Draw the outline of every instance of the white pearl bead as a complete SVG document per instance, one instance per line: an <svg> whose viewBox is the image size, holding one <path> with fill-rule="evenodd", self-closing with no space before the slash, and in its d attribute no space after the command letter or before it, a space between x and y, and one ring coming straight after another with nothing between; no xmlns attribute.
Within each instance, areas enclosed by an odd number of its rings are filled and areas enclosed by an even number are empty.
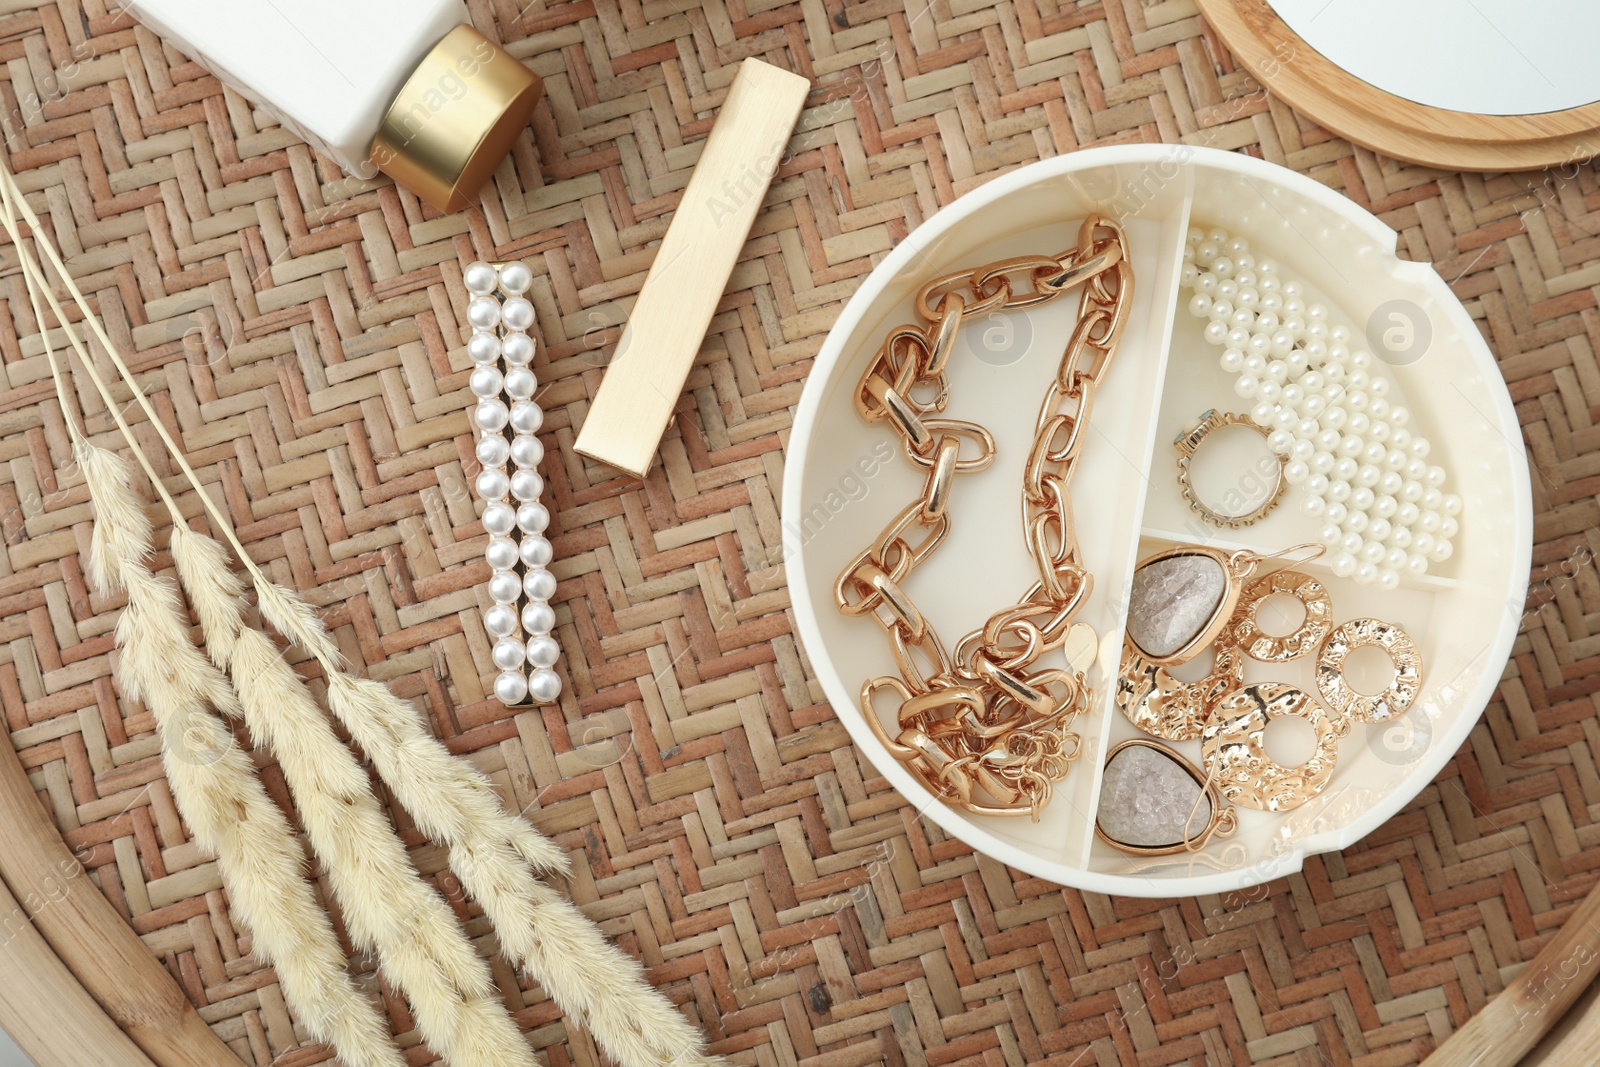
<svg viewBox="0 0 1600 1067"><path fill-rule="evenodd" d="M1226 334L1225 343L1226 347L1243 351L1248 342L1251 335L1249 331L1243 329L1229 328Z"/></svg>
<svg viewBox="0 0 1600 1067"><path fill-rule="evenodd" d="M1315 454L1315 448L1312 442L1308 440L1296 440L1291 450L1291 458L1307 465Z"/></svg>
<svg viewBox="0 0 1600 1067"><path fill-rule="evenodd" d="M1346 392L1344 402L1346 407L1353 412L1364 411L1369 401L1368 395L1363 391L1355 389L1351 389Z"/></svg>
<svg viewBox="0 0 1600 1067"><path fill-rule="evenodd" d="M1404 452L1397 448L1392 448L1385 453L1384 466L1391 471L1399 472L1403 470L1408 461Z"/></svg>
<svg viewBox="0 0 1600 1067"><path fill-rule="evenodd" d="M1416 503L1425 491L1419 482L1408 480L1402 486L1399 495L1400 499L1408 503Z"/></svg>
<svg viewBox="0 0 1600 1067"><path fill-rule="evenodd" d="M1403 472L1407 479L1421 483L1426 476L1428 468L1424 461L1419 459L1408 460Z"/></svg>
<svg viewBox="0 0 1600 1067"><path fill-rule="evenodd" d="M1284 468L1283 473L1285 481L1291 485L1299 485L1305 483L1310 473L1307 464L1299 460L1290 461Z"/></svg>
<svg viewBox="0 0 1600 1067"><path fill-rule="evenodd" d="M1303 515L1313 519L1321 517L1325 514L1328 505L1322 497L1313 493L1308 493L1302 498L1301 508Z"/></svg>
<svg viewBox="0 0 1600 1067"><path fill-rule="evenodd" d="M1224 343L1227 337L1228 331L1226 324L1212 321L1206 324L1203 332L1206 341L1214 345L1220 345Z"/></svg>
<svg viewBox="0 0 1600 1067"><path fill-rule="evenodd" d="M1336 461L1333 473L1333 479L1349 482L1354 479L1359 469L1359 465L1354 458L1347 456L1341 456Z"/></svg>
<svg viewBox="0 0 1600 1067"><path fill-rule="evenodd" d="M1418 553L1414 553L1408 556L1406 567L1407 572L1416 577L1420 577L1426 574L1429 562L1425 555Z"/></svg>
<svg viewBox="0 0 1600 1067"><path fill-rule="evenodd" d="M1241 283L1240 289L1235 299L1237 306L1245 308L1254 309L1260 304L1260 293L1251 285Z"/></svg>
<svg viewBox="0 0 1600 1067"><path fill-rule="evenodd" d="M1302 418L1292 427L1296 437L1309 443L1314 443L1320 430L1320 426L1314 419Z"/></svg>
<svg viewBox="0 0 1600 1067"><path fill-rule="evenodd" d="M476 487L479 497L489 501L493 501L504 498L509 489L509 479L504 471L496 468L490 468L481 471L476 480Z"/></svg>
<svg viewBox="0 0 1600 1067"><path fill-rule="evenodd" d="M1364 486L1354 488L1349 501L1349 506L1354 510L1365 512L1371 507L1375 499L1371 489Z"/></svg>
<svg viewBox="0 0 1600 1067"><path fill-rule="evenodd" d="M553 671L546 669L539 669L532 672L529 678L529 690L532 697L538 703L553 703L559 696L561 689L561 682L559 676Z"/></svg>
<svg viewBox="0 0 1600 1067"><path fill-rule="evenodd" d="M1330 482L1327 497L1332 503L1343 503L1350 498L1351 491L1349 483L1341 479L1335 479Z"/></svg>
<svg viewBox="0 0 1600 1067"><path fill-rule="evenodd" d="M491 597L496 603L513 604L522 594L522 580L511 570L502 570L493 572L488 584L488 589Z"/></svg>
<svg viewBox="0 0 1600 1067"><path fill-rule="evenodd" d="M1319 449L1313 456L1309 464L1312 470L1319 474L1328 475L1335 469L1336 459L1331 453Z"/></svg>
<svg viewBox="0 0 1600 1067"><path fill-rule="evenodd" d="M533 325L535 318L535 312L531 303L526 298L515 296L506 300L501 310L501 317L505 325L511 330L527 330Z"/></svg>
<svg viewBox="0 0 1600 1067"><path fill-rule="evenodd" d="M503 376L494 366L477 366L469 376L469 388L474 395L483 398L491 398L500 392L504 382Z"/></svg>
<svg viewBox="0 0 1600 1067"><path fill-rule="evenodd" d="M1350 372L1348 379L1348 387L1352 389L1360 389L1365 391L1371 381L1371 375L1362 365L1362 357L1371 358L1363 352L1357 351L1351 355L1351 361L1355 369Z"/></svg>
<svg viewBox="0 0 1600 1067"><path fill-rule="evenodd" d="M1381 472L1377 467L1370 464L1361 464L1354 480L1355 484L1367 490L1369 499L1373 494L1369 491L1381 481Z"/></svg>
<svg viewBox="0 0 1600 1067"><path fill-rule="evenodd" d="M1292 407L1298 407L1306 397L1305 389L1300 385L1295 383L1285 384L1283 394L1285 403Z"/></svg>
<svg viewBox="0 0 1600 1067"><path fill-rule="evenodd" d="M1371 396L1368 410L1374 420L1386 420L1391 407L1390 403L1369 386L1368 391Z"/></svg>
<svg viewBox="0 0 1600 1067"><path fill-rule="evenodd" d="M1412 457L1420 459L1425 459L1431 451L1431 443L1425 438L1416 435L1411 441L1408 447L1408 452Z"/></svg>
<svg viewBox="0 0 1600 1067"><path fill-rule="evenodd" d="M529 398L537 387L538 382L535 373L523 366L513 366L506 374L504 378L504 387L507 394L515 400L524 400Z"/></svg>
<svg viewBox="0 0 1600 1067"><path fill-rule="evenodd" d="M1326 515L1328 522L1336 526L1341 526L1350 512L1344 503L1333 501L1329 502ZM1337 541L1342 534L1341 530L1335 529L1333 533L1324 539L1330 542Z"/></svg>
<svg viewBox="0 0 1600 1067"><path fill-rule="evenodd" d="M1392 448L1399 450L1404 454L1404 450L1408 448L1412 435L1409 431L1391 421L1392 432L1389 443Z"/></svg>
<svg viewBox="0 0 1600 1067"><path fill-rule="evenodd" d="M1387 543L1397 548L1404 549L1410 546L1412 541L1412 533L1408 527L1396 525L1391 530Z"/></svg>
<svg viewBox="0 0 1600 1067"><path fill-rule="evenodd" d="M494 334L485 332L475 332L469 340L468 345L468 351L471 358L477 363L490 363L498 359L501 354L501 342Z"/></svg>
<svg viewBox="0 0 1600 1067"><path fill-rule="evenodd" d="M479 440L475 450L477 458L486 467L492 467L502 465L510 455L511 447L504 437L497 433L486 435Z"/></svg>
<svg viewBox="0 0 1600 1067"><path fill-rule="evenodd" d="M1331 562L1330 567L1333 573L1337 576L1343 578L1351 577L1357 569L1357 562L1353 555L1342 553L1335 556Z"/></svg>
<svg viewBox="0 0 1600 1067"><path fill-rule="evenodd" d="M1400 581L1400 575L1396 570L1389 568L1384 568L1379 571L1377 582L1380 588L1386 591L1391 591L1399 587Z"/></svg>
<svg viewBox="0 0 1600 1067"><path fill-rule="evenodd" d="M1405 501L1402 496L1402 501L1396 513L1396 524L1408 528L1416 522L1420 513L1420 509L1413 502Z"/></svg>
<svg viewBox="0 0 1600 1067"><path fill-rule="evenodd" d="M1442 518L1437 511L1423 510L1415 524L1416 528L1428 533L1437 533L1442 524Z"/></svg>
<svg viewBox="0 0 1600 1067"><path fill-rule="evenodd" d="M1299 349L1293 349L1284 358L1290 370L1291 377L1297 377L1308 372L1310 361L1305 352Z"/></svg>
<svg viewBox="0 0 1600 1067"><path fill-rule="evenodd" d="M527 365L531 360L535 351L535 344L531 337L524 333L510 333L501 342L502 351L508 363L515 365Z"/></svg>
<svg viewBox="0 0 1600 1067"><path fill-rule="evenodd" d="M486 399L480 401L474 408L473 421L481 429L487 432L500 431L506 424L508 416L506 405L498 399Z"/></svg>
<svg viewBox="0 0 1600 1067"><path fill-rule="evenodd" d="M1243 369L1245 373L1258 378L1264 377L1268 361L1263 354L1247 351L1244 360Z"/></svg>
<svg viewBox="0 0 1600 1067"><path fill-rule="evenodd" d="M485 508L482 521L486 531L493 535L502 535L509 534L515 525L516 513L509 505L502 503L491 503Z"/></svg>
<svg viewBox="0 0 1600 1067"><path fill-rule="evenodd" d="M527 533L543 533L548 526L549 516L548 510L542 503L533 502L522 505L516 512L516 525L523 531Z"/></svg>
<svg viewBox="0 0 1600 1067"><path fill-rule="evenodd" d="M1445 515L1456 516L1461 513L1463 506L1462 498L1458 495L1454 494L1446 494L1443 499L1441 509Z"/></svg>
<svg viewBox="0 0 1600 1067"><path fill-rule="evenodd" d="M1452 540L1459 534L1459 522L1455 517L1447 516L1442 519L1439 537Z"/></svg>
<svg viewBox="0 0 1600 1067"><path fill-rule="evenodd" d="M1399 473L1391 470L1383 470L1379 482L1376 488L1380 494L1391 497L1400 490L1404 480Z"/></svg>
<svg viewBox="0 0 1600 1067"><path fill-rule="evenodd" d="M531 569L524 576L524 593L532 600L549 600L554 594L556 590L556 580L553 574L547 570L541 569Z"/></svg>
<svg viewBox="0 0 1600 1067"><path fill-rule="evenodd" d="M1368 391L1374 400L1386 397L1390 390L1391 384L1387 378L1383 377L1375 377L1369 386Z"/></svg>
<svg viewBox="0 0 1600 1067"><path fill-rule="evenodd" d="M1365 446L1363 439L1353 434L1347 434L1341 439L1338 449L1339 454L1352 458L1361 454Z"/></svg>
<svg viewBox="0 0 1600 1067"><path fill-rule="evenodd" d="M1235 268L1233 263L1229 257L1225 256L1218 256L1211 264L1211 270L1221 278L1227 278L1232 277Z"/></svg>
<svg viewBox="0 0 1600 1067"><path fill-rule="evenodd" d="M492 537L485 548L485 559L494 570L509 570L516 566L518 558L517 546L511 539L504 537Z"/></svg>
<svg viewBox="0 0 1600 1067"><path fill-rule="evenodd" d="M1422 496L1418 502L1420 507L1424 510L1440 511L1442 509L1443 495L1438 488L1428 487L1424 491Z"/></svg>
<svg viewBox="0 0 1600 1067"><path fill-rule="evenodd" d="M1414 531L1411 548L1418 554L1426 555L1430 553L1435 543L1435 536L1425 531Z"/></svg>
<svg viewBox="0 0 1600 1067"><path fill-rule="evenodd" d="M1257 357L1265 361L1271 354L1271 343L1269 338L1256 334L1251 337L1246 346L1246 351L1249 356Z"/></svg>
<svg viewBox="0 0 1600 1067"><path fill-rule="evenodd" d="M1382 493L1375 496L1370 512L1376 517L1386 519L1394 515L1399 504L1392 495L1387 493Z"/></svg>
<svg viewBox="0 0 1600 1067"><path fill-rule="evenodd" d="M463 271L463 281L468 293L475 295L484 295L493 291L497 283L497 277L494 268L486 262L475 261L466 265Z"/></svg>
<svg viewBox="0 0 1600 1067"><path fill-rule="evenodd" d="M542 494L543 486L543 478L534 471L526 469L518 469L511 474L510 481L510 489L513 496L520 501L531 501L536 499Z"/></svg>
<svg viewBox="0 0 1600 1067"><path fill-rule="evenodd" d="M522 665L525 659L525 650L521 641L514 637L506 637L498 640L493 647L491 657L495 665L504 671L514 670Z"/></svg>
<svg viewBox="0 0 1600 1067"><path fill-rule="evenodd" d="M1208 293L1215 291L1219 280L1214 273L1196 268L1196 276L1193 286L1197 291Z"/></svg>
<svg viewBox="0 0 1600 1067"><path fill-rule="evenodd" d="M1276 406L1268 402L1262 401L1253 406L1250 413L1252 421L1263 427L1272 426L1276 413Z"/></svg>
<svg viewBox="0 0 1600 1067"><path fill-rule="evenodd" d="M1392 430L1387 421L1380 419L1373 419L1365 435L1370 442L1384 443L1389 440Z"/></svg>
<svg viewBox="0 0 1600 1067"><path fill-rule="evenodd" d="M515 631L517 624L517 613L508 605L496 604L487 609L484 614L484 624L487 632L496 637L508 636Z"/></svg>
<svg viewBox="0 0 1600 1067"><path fill-rule="evenodd" d="M1331 481L1324 472L1316 471L1313 463L1313 474L1306 483L1308 491L1318 496L1325 496Z"/></svg>
<svg viewBox="0 0 1600 1067"><path fill-rule="evenodd" d="M1451 542L1442 538L1437 540L1429 554L1429 559L1434 562L1442 563L1450 559L1453 553L1453 546Z"/></svg>
<svg viewBox="0 0 1600 1067"><path fill-rule="evenodd" d="M1237 348L1228 348L1219 359L1219 365L1224 372L1231 374L1238 374L1243 367L1244 361L1243 352Z"/></svg>
<svg viewBox="0 0 1600 1067"><path fill-rule="evenodd" d="M1234 387L1236 394L1244 398L1252 398L1256 396L1259 390L1259 380L1251 375L1243 375L1236 380Z"/></svg>
<svg viewBox="0 0 1600 1067"><path fill-rule="evenodd" d="M1428 486L1435 488L1442 487L1446 480L1447 476L1446 472L1442 466L1432 465L1427 468L1425 474L1425 481Z"/></svg>
<svg viewBox="0 0 1600 1067"><path fill-rule="evenodd" d="M1401 427L1405 426L1409 423L1410 415L1409 409L1402 405L1396 404L1391 406L1389 416L1389 420L1394 427Z"/></svg>
<svg viewBox="0 0 1600 1067"><path fill-rule="evenodd" d="M1337 448L1339 443L1342 439L1342 435L1339 430L1332 427L1321 429L1315 437L1314 442L1320 451L1332 454ZM1326 427L1326 419L1319 420L1319 425Z"/></svg>
<svg viewBox="0 0 1600 1067"><path fill-rule="evenodd" d="M537 466L544 457L545 451L543 445L537 437L529 434L518 434L512 440L509 447L512 460L518 467L531 468Z"/></svg>
<svg viewBox="0 0 1600 1067"><path fill-rule="evenodd" d="M1254 312L1249 309L1236 307L1227 320L1231 328L1234 326L1248 328L1254 323Z"/></svg>
<svg viewBox="0 0 1600 1067"><path fill-rule="evenodd" d="M498 675L494 683L494 692L497 699L503 704L512 705L519 703L528 695L528 680L519 672L507 671Z"/></svg>
<svg viewBox="0 0 1600 1067"><path fill-rule="evenodd" d="M1343 530L1347 533L1358 534L1364 532L1368 526L1369 520L1365 512L1351 507L1342 525Z"/></svg>
<svg viewBox="0 0 1600 1067"><path fill-rule="evenodd" d="M1267 436L1267 447L1276 454L1285 455L1289 453L1295 442L1294 436L1288 431L1279 429L1274 431Z"/></svg>
<svg viewBox="0 0 1600 1067"><path fill-rule="evenodd" d="M1212 297L1205 292L1198 292L1190 298L1188 309L1194 317L1208 317L1214 302Z"/></svg>
<svg viewBox="0 0 1600 1067"><path fill-rule="evenodd" d="M555 615L553 609L543 601L531 601L522 609L522 620L524 629L533 635L548 634L555 626Z"/></svg>
<svg viewBox="0 0 1600 1067"><path fill-rule="evenodd" d="M1342 552L1358 556L1365 541L1359 532L1350 531L1346 527L1346 532L1341 536L1338 546Z"/></svg>
<svg viewBox="0 0 1600 1067"><path fill-rule="evenodd" d="M1329 521L1319 528L1318 540L1327 545L1335 545L1343 534L1341 527L1335 522ZM1328 505L1329 511L1342 506L1339 505Z"/></svg>
<svg viewBox="0 0 1600 1067"><path fill-rule="evenodd" d="M1331 405L1323 412L1319 418L1320 423L1328 429L1338 431L1344 427L1349 417L1349 413L1344 407L1337 405Z"/></svg>
<svg viewBox="0 0 1600 1067"><path fill-rule="evenodd" d="M509 262L501 267L499 273L499 284L502 289L511 294L520 294L526 292L532 282L532 272L526 265L520 262Z"/></svg>
<svg viewBox="0 0 1600 1067"><path fill-rule="evenodd" d="M1403 570L1406 565L1408 554L1403 547L1392 546L1385 552L1384 567L1394 570Z"/></svg>
<svg viewBox="0 0 1600 1067"><path fill-rule="evenodd" d="M1382 563L1386 555L1386 548L1381 542L1369 539L1363 543L1360 557L1363 562L1375 564Z"/></svg>
<svg viewBox="0 0 1600 1067"><path fill-rule="evenodd" d="M556 641L548 636L538 636L529 640L527 644L527 661L530 666L547 668L553 666L559 656L559 647Z"/></svg>
<svg viewBox="0 0 1600 1067"><path fill-rule="evenodd" d="M1378 570L1375 564L1364 562L1357 567L1354 578L1358 584L1373 584L1377 579Z"/></svg>
<svg viewBox="0 0 1600 1067"><path fill-rule="evenodd" d="M532 568L540 568L547 567L553 556L552 543L546 538L540 535L527 535L522 540L520 546L520 556L525 565Z"/></svg>
<svg viewBox="0 0 1600 1067"><path fill-rule="evenodd" d="M1267 364L1265 373L1269 379L1281 385L1288 380L1288 366L1280 360L1273 360Z"/></svg>
<svg viewBox="0 0 1600 1067"><path fill-rule="evenodd" d="M1345 431L1350 434L1363 436L1370 425L1370 418L1365 412L1355 411L1349 417L1346 423Z"/></svg>
<svg viewBox="0 0 1600 1067"><path fill-rule="evenodd" d="M525 434L537 433L543 424L543 412L539 406L531 401L519 400L512 404L509 417L510 424L516 433Z"/></svg>
<svg viewBox="0 0 1600 1067"><path fill-rule="evenodd" d="M473 327L486 330L495 328L501 321L501 305L495 298L487 296L477 296L468 303L467 317L469 322Z"/></svg>

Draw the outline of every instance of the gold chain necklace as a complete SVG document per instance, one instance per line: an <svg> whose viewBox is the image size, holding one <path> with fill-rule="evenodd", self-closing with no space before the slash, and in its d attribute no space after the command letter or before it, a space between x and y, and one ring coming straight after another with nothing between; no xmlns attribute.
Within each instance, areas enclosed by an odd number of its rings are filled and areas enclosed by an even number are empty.
<svg viewBox="0 0 1600 1067"><path fill-rule="evenodd" d="M854 394L855 409L868 422L888 421L909 460L927 471L924 489L841 574L835 586L836 607L847 616L871 615L887 633L900 674L868 679L861 688L862 712L881 743L945 804L979 815L1037 815L1081 749L1081 737L1070 728L1093 698L1084 675L1096 640L1091 628L1074 620L1092 589L1092 575L1080 564L1069 489L1098 385L1109 365L1131 305L1133 278L1124 232L1117 222L1095 214L1081 224L1077 246L1056 256L1015 257L939 277L920 288L914 305L922 322L893 328L865 371ZM1022 502L1026 545L1040 576L1016 604L996 612L949 651L903 587L908 575L938 548L950 530L949 494L956 475L984 469L995 459L994 437L980 424L936 417L949 403L947 367L961 323L975 316L1042 305L1081 283L1084 288L1077 322L1041 408L1023 477ZM897 731L887 730L873 702L886 689L898 697ZM1069 668L1031 668L1044 653L1070 643ZM962 456L964 439L977 454Z"/></svg>

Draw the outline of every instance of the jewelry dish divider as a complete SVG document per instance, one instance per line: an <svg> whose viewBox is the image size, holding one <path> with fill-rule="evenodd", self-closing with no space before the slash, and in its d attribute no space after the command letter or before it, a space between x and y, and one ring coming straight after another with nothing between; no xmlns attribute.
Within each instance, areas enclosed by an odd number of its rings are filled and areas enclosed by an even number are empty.
<svg viewBox="0 0 1600 1067"><path fill-rule="evenodd" d="M1166 897L1242 889L1298 870L1306 855L1343 848L1368 834L1423 789L1466 738L1501 677L1525 605L1532 525L1527 463L1514 411L1495 362L1467 313L1430 266L1395 258L1396 234L1339 194L1310 179L1249 157L1186 146L1117 146L1042 161L994 180L937 213L884 259L847 306L822 349L799 406L782 501L785 553L800 636L826 696L874 767L925 816L985 854L1050 881L1124 895ZM1365 347L1366 317L1385 302L1403 301L1427 322L1432 342L1415 362L1375 363L1392 377L1391 400L1410 406L1413 430L1428 437L1464 503L1453 557L1389 591L1334 576L1324 558L1296 567L1321 579L1333 598L1335 624L1368 615L1402 626L1418 644L1424 660L1422 691L1408 713L1381 727L1353 724L1325 792L1286 814L1239 809L1239 831L1196 852L1140 858L1095 840L1094 825L1106 752L1140 733L1113 705L1129 594L1136 561L1180 543L1269 553L1316 539L1320 521L1301 514L1304 488L1291 486L1280 506L1251 527L1224 530L1204 523L1181 498L1173 440L1207 411L1248 411L1180 291L1183 248L1190 225L1220 226L1278 262ZM891 430L857 416L850 393L889 328L916 319L911 304L919 285L942 273L1014 255L1053 254L1073 245L1079 221L1094 210L1116 217L1127 231L1137 286L1130 318L1094 407L1071 495L1083 557L1095 586L1080 615L1099 635L1099 653L1089 676L1095 701L1076 724L1083 751L1037 820L967 815L940 803L877 739L862 717L859 689L867 678L898 674L886 635L868 618L846 618L834 608L833 585L840 572L923 487L923 472L906 461ZM948 417L978 422L995 435L998 456L989 470L956 477L948 539L907 581L907 591L948 645L1020 596L1038 578L1021 533L1021 476L1038 408L1076 317L1076 292L1044 305L964 323L951 360ZM1314 654L1285 664L1247 663L1244 681L1285 681L1314 694ZM1200 767L1199 741L1168 746ZM1058 650L1037 665L1065 666Z"/></svg>

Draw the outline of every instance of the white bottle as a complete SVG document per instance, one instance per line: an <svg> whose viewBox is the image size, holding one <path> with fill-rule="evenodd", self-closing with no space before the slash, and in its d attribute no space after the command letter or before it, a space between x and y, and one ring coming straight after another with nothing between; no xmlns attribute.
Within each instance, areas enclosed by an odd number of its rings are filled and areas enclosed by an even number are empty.
<svg viewBox="0 0 1600 1067"><path fill-rule="evenodd" d="M271 111L283 124L353 174L366 178L381 170L440 210L453 212L467 205L522 131L543 87L540 79L508 53L470 27L463 0L141 0L128 10L240 94Z"/></svg>

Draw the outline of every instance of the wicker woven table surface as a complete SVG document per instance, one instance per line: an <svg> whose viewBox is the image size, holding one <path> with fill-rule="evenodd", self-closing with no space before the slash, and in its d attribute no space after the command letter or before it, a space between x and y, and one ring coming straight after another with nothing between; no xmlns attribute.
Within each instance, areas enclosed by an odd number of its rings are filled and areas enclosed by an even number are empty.
<svg viewBox="0 0 1600 1067"><path fill-rule="evenodd" d="M477 210L441 218L386 182L353 182L151 34L96 0L5 4L0 30L8 157L77 275L259 563L316 603L355 664L417 700L440 735L491 774L506 798L575 854L572 894L739 1063L1415 1063L1494 996L1596 882L1600 859L1595 546L1600 548L1599 181L1588 166L1510 177L1433 172L1375 157L1301 119L1238 69L1189 2L714 0L701 4L469 2L475 22L546 78L547 100ZM776 505L794 404L826 330L862 275L936 208L1009 168L1092 144L1178 141L1250 152L1314 176L1398 229L1402 255L1433 262L1482 327L1514 396L1535 468L1535 588L1499 693L1469 741L1405 811L1358 845L1247 894L1176 901L1106 898L1049 885L982 858L915 816L848 741L793 635ZM0 695L12 741L67 842L215 1029L249 1065L319 1063L227 909L216 870L187 840L163 780L149 713L115 693L108 664L119 605L90 597L82 574L91 514L71 459L13 253L5 249L0 334ZM736 64L753 54L810 76L815 87L652 474L641 488L580 462L570 448L589 399ZM565 689L560 707L512 714L485 693L493 671L479 617L483 538L472 503L460 265L475 258L523 258L535 269ZM593 1043L502 966L497 973L515 1016L554 1064L598 1062ZM437 875L443 860L396 810L420 868ZM105 411L83 400L96 439L114 445ZM388 997L394 1031L415 1044L405 1005Z"/></svg>

